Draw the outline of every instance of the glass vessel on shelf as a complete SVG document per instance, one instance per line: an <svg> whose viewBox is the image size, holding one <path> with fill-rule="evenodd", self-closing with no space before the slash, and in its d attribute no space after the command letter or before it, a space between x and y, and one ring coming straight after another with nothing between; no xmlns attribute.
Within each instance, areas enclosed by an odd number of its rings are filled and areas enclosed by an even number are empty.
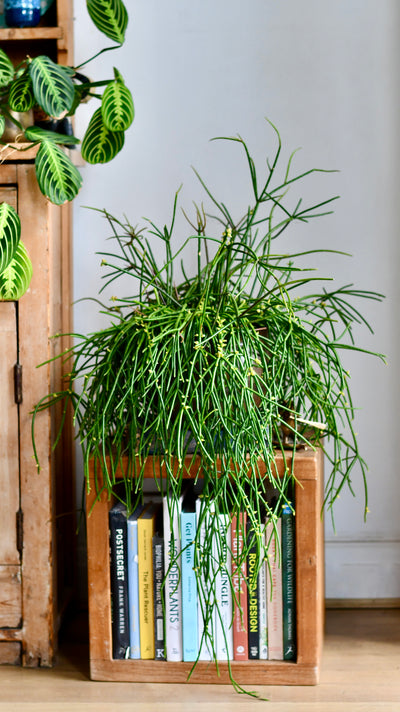
<svg viewBox="0 0 400 712"><path fill-rule="evenodd" d="M40 22L41 6L40 0L5 0L4 4L5 20L6 25L10 27L34 27Z"/></svg>

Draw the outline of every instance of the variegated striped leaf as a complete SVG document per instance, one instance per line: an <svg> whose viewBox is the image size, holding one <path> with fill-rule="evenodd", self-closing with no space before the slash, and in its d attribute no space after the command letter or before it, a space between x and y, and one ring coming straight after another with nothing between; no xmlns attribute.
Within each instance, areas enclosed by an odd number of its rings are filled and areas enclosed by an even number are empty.
<svg viewBox="0 0 400 712"><path fill-rule="evenodd" d="M4 86L10 83L14 76L14 69L12 64L9 58L5 52L0 48L0 86Z"/></svg>
<svg viewBox="0 0 400 712"><path fill-rule="evenodd" d="M6 269L0 273L0 300L19 300L28 288L32 277L32 264L25 247L20 241L13 259Z"/></svg>
<svg viewBox="0 0 400 712"><path fill-rule="evenodd" d="M5 118L1 113L0 118L0 140L4 132L5 128Z"/></svg>
<svg viewBox="0 0 400 712"><path fill-rule="evenodd" d="M40 189L44 195L48 197L51 202L55 204L60 205L75 198L79 191L82 183L82 177L77 169L63 150L57 145L51 141L43 141L40 146L36 156L35 163L36 175Z"/></svg>
<svg viewBox="0 0 400 712"><path fill-rule="evenodd" d="M88 12L94 24L101 32L114 41L122 45L125 38L125 33L128 22L128 14L125 6L122 0L87 0L87 6Z"/></svg>
<svg viewBox="0 0 400 712"><path fill-rule="evenodd" d="M35 105L35 98L33 92L32 80L31 79L28 72L25 72L20 76L11 84L9 92L9 105L11 110L18 112L23 112L28 111Z"/></svg>
<svg viewBox="0 0 400 712"><path fill-rule="evenodd" d="M32 82L34 95L37 102L46 113L50 116L57 117L71 108L75 94L74 85L69 71L53 62L48 56L40 55L32 60L29 65L29 72Z"/></svg>
<svg viewBox="0 0 400 712"><path fill-rule="evenodd" d="M122 77L116 69L114 71L116 76L115 80L109 83L103 94L101 107L103 120L108 129L115 131L126 131L132 123L134 118L134 105L132 96L130 91L126 86Z"/></svg>
<svg viewBox="0 0 400 712"><path fill-rule="evenodd" d="M20 218L14 208L7 203L4 202L0 204L0 272L4 271L10 263L12 261L20 240L21 228Z"/></svg>
<svg viewBox="0 0 400 712"><path fill-rule="evenodd" d="M103 121L101 108L96 110L91 119L82 142L81 152L84 160L91 164L105 163L113 159L122 148L124 144L125 136L123 131L117 132L109 130Z"/></svg>
<svg viewBox="0 0 400 712"><path fill-rule="evenodd" d="M74 136L59 133L44 129L38 126L30 126L25 131L25 136L29 141L34 142L50 141L57 144L64 145L75 145L80 143L80 140Z"/></svg>

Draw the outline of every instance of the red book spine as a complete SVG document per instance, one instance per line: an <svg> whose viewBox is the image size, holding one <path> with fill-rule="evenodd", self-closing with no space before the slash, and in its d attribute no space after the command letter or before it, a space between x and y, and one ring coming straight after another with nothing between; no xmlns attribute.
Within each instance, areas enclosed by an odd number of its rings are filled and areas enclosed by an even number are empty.
<svg viewBox="0 0 400 712"><path fill-rule="evenodd" d="M232 530L232 582L235 596L233 602L234 613L233 614L233 638L234 660L248 660L247 606L247 589L246 580L247 568L245 559L238 565L243 549L244 539L246 535L246 513L239 513L239 523L237 516L233 517L231 526Z"/></svg>

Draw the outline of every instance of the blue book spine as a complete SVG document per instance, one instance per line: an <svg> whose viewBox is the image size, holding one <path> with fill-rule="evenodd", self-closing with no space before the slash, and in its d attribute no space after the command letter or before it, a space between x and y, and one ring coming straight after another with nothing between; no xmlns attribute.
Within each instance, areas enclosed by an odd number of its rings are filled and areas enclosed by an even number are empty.
<svg viewBox="0 0 400 712"><path fill-rule="evenodd" d="M196 575L194 569L194 541L196 533L196 512L181 512L181 564L182 586L182 626L183 648L183 660L188 662L195 661L198 655L198 617L197 586Z"/></svg>
<svg viewBox="0 0 400 712"><path fill-rule="evenodd" d="M127 542L128 564L128 588L130 649L130 658L135 659L140 659L140 636L139 613L139 596L138 573L138 535L137 520L139 515L143 509L143 506L139 506L127 521Z"/></svg>

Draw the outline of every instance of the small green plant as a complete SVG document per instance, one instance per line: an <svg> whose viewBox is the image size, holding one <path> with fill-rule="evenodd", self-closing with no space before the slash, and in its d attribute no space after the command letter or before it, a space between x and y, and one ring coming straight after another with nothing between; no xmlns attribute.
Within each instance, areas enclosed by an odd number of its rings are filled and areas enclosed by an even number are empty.
<svg viewBox="0 0 400 712"><path fill-rule="evenodd" d="M131 279L132 295L112 298L111 306L101 305L110 320L110 326L88 335L76 336L76 344L62 357L72 364L65 390L45 396L36 408L33 423L43 410L58 403L72 404L78 439L83 451L86 478L91 457L100 476L98 489L119 495L117 469L122 468L128 510L133 509L143 495L145 462L150 458L167 476L157 485L176 500L180 497L188 464L197 458L201 464L203 484L203 516L207 522L214 513L236 516L245 511L254 535L244 544L243 559L256 541L258 571L265 558L265 519L275 521L290 496L298 447L323 448L330 465L324 503L329 510L358 468L365 486L365 509L367 505L366 466L360 454L353 426L354 415L347 371L341 357L350 351L364 351L354 341L353 326L367 323L356 305L359 300L381 300L382 295L349 285L335 289L301 266L304 257L320 250L290 253L279 247L288 229L329 213L334 197L306 207L300 199L290 206L289 190L316 171L293 175L292 156L282 174L280 169L281 143L277 130L277 148L263 178L259 177L245 141L241 137L228 138L245 152L253 200L237 220L225 203L220 202L198 176L213 213L197 206L186 241L174 252L171 241L176 220L178 193L174 202L171 224L159 229L151 220L139 228L100 210L110 226L113 248L101 254L105 288L122 277ZM209 538L202 544L197 539L199 589L208 577L211 553ZM278 476L274 457L277 449L283 454L286 466L283 478ZM186 252L197 255L197 269L191 275L185 263ZM216 602L205 595L206 619ZM260 460L267 465L267 477L260 476ZM276 495L272 501L269 496L271 485Z"/></svg>
<svg viewBox="0 0 400 712"><path fill-rule="evenodd" d="M92 82L81 73L82 68L96 57L89 59L78 67L68 67L57 64L48 56L27 57L15 67L4 50L0 48L0 143L8 144L1 138L7 123L13 125L24 139L24 146L20 147L15 142L12 149L23 151L34 146L38 146L35 162L36 175L41 192L54 204L60 205L75 198L82 184L81 174L64 149L80 143L79 139L72 134L72 125L68 119L74 116L81 103L92 97L100 101L93 113L84 135L81 148L82 158L91 164L104 163L112 160L123 147L125 134L134 119L134 106L132 96L125 84L121 74L115 67L111 78ZM18 221L13 210L9 207L2 210L0 228L0 299L18 299L24 292L29 284L32 268L29 258L20 242ZM116 44L103 50L116 49L124 43L128 16L123 0L87 0L88 12L96 27ZM25 127L21 124L20 115L33 110L47 117L44 124ZM49 130L46 126L52 126L55 130Z"/></svg>

